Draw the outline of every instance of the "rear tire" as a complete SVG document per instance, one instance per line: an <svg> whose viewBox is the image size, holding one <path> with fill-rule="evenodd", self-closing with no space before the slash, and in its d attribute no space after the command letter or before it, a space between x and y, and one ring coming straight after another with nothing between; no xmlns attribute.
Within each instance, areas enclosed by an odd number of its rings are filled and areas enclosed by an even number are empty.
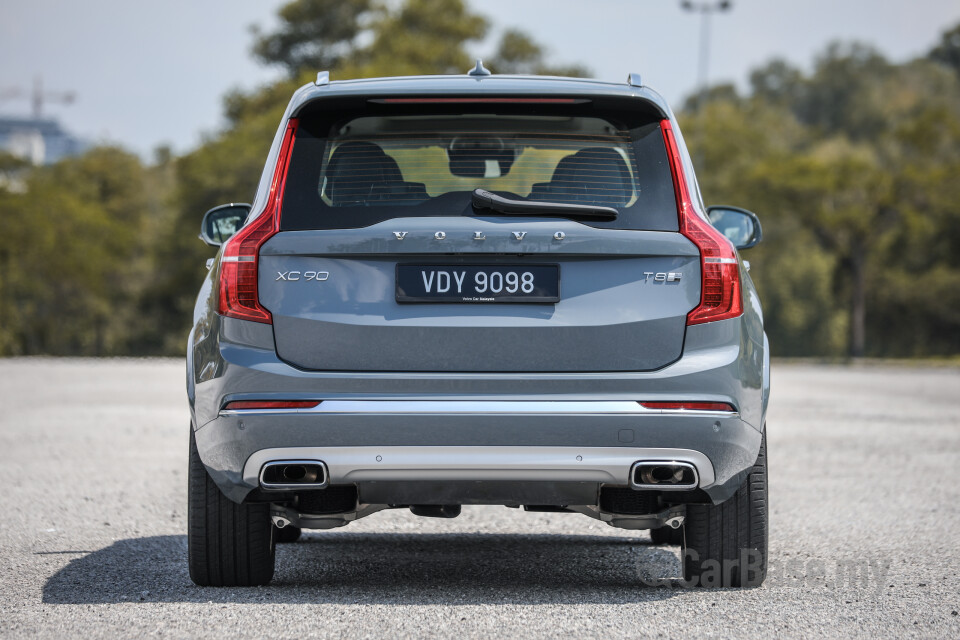
<svg viewBox="0 0 960 640"><path fill-rule="evenodd" d="M664 526L650 530L650 534L653 544L658 545L668 545L679 546L683 544L683 526L674 529L668 526Z"/></svg>
<svg viewBox="0 0 960 640"><path fill-rule="evenodd" d="M275 559L275 542L268 504L237 504L224 495L210 477L198 454L194 434L191 427L189 463L188 498L188 560L190 577L198 586L255 586L269 583L274 573Z"/></svg>
<svg viewBox="0 0 960 640"><path fill-rule="evenodd" d="M767 505L768 501L765 433L764 429L758 458L744 483L731 498L718 505L688 504L684 525L685 535L683 553L684 578L691 586L708 587L751 587L761 585L766 575L768 542L768 528Z"/></svg>

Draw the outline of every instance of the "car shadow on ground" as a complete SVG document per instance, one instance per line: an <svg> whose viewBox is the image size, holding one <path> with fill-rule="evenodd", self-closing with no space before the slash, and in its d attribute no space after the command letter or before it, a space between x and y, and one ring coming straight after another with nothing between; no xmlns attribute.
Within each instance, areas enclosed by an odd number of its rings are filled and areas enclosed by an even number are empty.
<svg viewBox="0 0 960 640"><path fill-rule="evenodd" d="M198 588L188 576L186 536L178 535L126 539L74 559L48 579L43 589L44 604L89 604L126 602L334 603L341 604L565 604L622 603L665 599L681 593L680 564L674 548L654 546L645 538L572 535L438 534L365 534L311 532L298 542L278 546L275 580L266 588Z"/></svg>

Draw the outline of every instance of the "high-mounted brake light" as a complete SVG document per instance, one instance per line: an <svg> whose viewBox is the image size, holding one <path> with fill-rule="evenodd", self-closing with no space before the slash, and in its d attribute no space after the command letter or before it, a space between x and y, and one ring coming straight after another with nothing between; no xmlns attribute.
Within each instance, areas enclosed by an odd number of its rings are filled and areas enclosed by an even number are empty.
<svg viewBox="0 0 960 640"><path fill-rule="evenodd" d="M687 315L687 325L691 325L727 319L742 315L743 311L738 259L735 249L729 240L696 211L685 179L682 160L677 140L669 119L663 119L661 126L673 178L677 202L680 232L694 243L700 251L702 280L700 304Z"/></svg>
<svg viewBox="0 0 960 640"><path fill-rule="evenodd" d="M728 403L716 402L700 402L678 401L658 402L639 402L640 405L648 409L673 410L702 411L733 412L735 411L734 407Z"/></svg>
<svg viewBox="0 0 960 640"><path fill-rule="evenodd" d="M254 400L250 401L233 401L228 403L224 406L224 410L259 410L282 409L304 409L313 408L319 405L322 401L281 401Z"/></svg>
<svg viewBox="0 0 960 640"><path fill-rule="evenodd" d="M225 243L220 266L218 312L223 316L270 324L272 320L271 313L258 302L258 259L260 247L279 230L280 212L287 169L298 123L297 119L291 119L282 142L266 205L262 213Z"/></svg>
<svg viewBox="0 0 960 640"><path fill-rule="evenodd" d="M385 104L471 104L475 103L494 104L577 104L591 102L586 99L562 98L497 98L493 97L485 98L470 97L460 98L438 97L429 97L425 98L395 98L371 99L369 102Z"/></svg>

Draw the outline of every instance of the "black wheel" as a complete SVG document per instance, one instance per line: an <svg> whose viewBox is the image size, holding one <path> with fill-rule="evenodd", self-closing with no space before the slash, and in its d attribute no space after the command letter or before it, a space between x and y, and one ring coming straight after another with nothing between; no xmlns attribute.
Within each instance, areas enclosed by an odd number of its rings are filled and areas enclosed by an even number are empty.
<svg viewBox="0 0 960 640"><path fill-rule="evenodd" d="M669 545L680 546L683 542L683 530L682 526L675 529L665 526L649 530L653 544L660 545Z"/></svg>
<svg viewBox="0 0 960 640"><path fill-rule="evenodd" d="M292 543L297 541L301 537L302 529L298 527L288 525L282 528L275 527L274 536L276 543Z"/></svg>
<svg viewBox="0 0 960 640"><path fill-rule="evenodd" d="M692 586L709 587L736 587L759 586L765 578L767 565L768 533L767 505L768 501L765 429L758 458L744 483L730 499L718 505L691 504L687 506L687 515L684 523L685 535L683 553L684 577Z"/></svg>
<svg viewBox="0 0 960 640"><path fill-rule="evenodd" d="M269 583L273 575L275 563L275 544L268 504L237 504L224 495L209 476L198 454L193 431L191 427L189 463L188 498L188 558L190 577L198 586L255 586Z"/></svg>

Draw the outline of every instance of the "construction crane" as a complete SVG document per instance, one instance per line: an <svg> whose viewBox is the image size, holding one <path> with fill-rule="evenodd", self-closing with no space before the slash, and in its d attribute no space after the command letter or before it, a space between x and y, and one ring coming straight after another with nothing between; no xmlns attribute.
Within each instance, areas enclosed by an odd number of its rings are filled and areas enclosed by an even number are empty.
<svg viewBox="0 0 960 640"><path fill-rule="evenodd" d="M44 103L72 104L76 99L76 93L72 91L44 91L42 77L38 75L34 77L33 89L29 94L20 87L14 87L0 91L0 100L17 99L25 97L30 97L32 104L32 114L34 119L41 119Z"/></svg>

